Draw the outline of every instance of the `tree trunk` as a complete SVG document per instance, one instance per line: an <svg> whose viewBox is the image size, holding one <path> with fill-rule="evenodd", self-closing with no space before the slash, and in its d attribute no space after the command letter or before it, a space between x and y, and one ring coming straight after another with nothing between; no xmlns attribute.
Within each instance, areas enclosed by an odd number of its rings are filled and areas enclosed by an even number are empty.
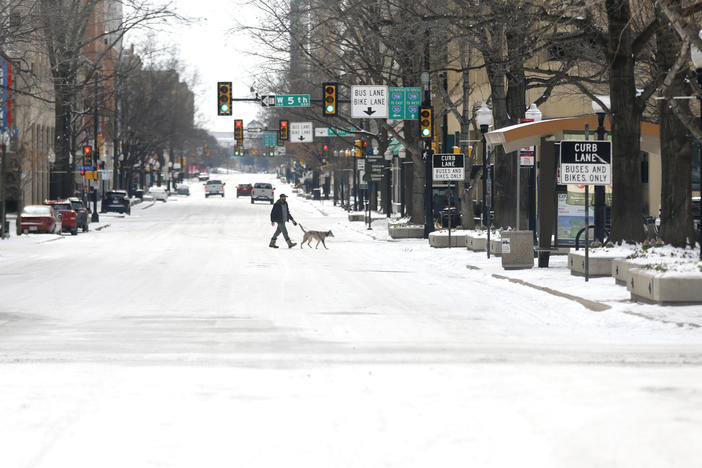
<svg viewBox="0 0 702 468"><path fill-rule="evenodd" d="M606 6L608 21L609 42L608 57L611 65L610 76L610 94L611 100L613 153L612 157L613 185L612 216L612 231L610 237L612 241L641 242L644 237L642 217L644 208L641 174L640 123L643 107L637 102L631 25L632 18L628 0L606 0Z"/></svg>
<svg viewBox="0 0 702 468"><path fill-rule="evenodd" d="M695 245L695 236L692 215L691 196L691 180L693 147L686 128L675 115L673 110L666 101L659 101L661 158L662 165L661 234L663 241L677 247L686 247L688 243ZM664 73L673 67L681 44L674 32L663 27L657 36L657 56L659 69ZM684 77L682 73L676 75L666 93L670 96L687 96L692 93L690 86L684 81Z"/></svg>
<svg viewBox="0 0 702 468"><path fill-rule="evenodd" d="M73 183L73 175L70 162L71 144L70 138L71 132L71 113L72 107L70 103L70 97L67 93L65 88L60 84L59 80L55 78L55 84L54 88L55 94L55 136L54 140L55 146L56 161L54 167L56 173L55 178L56 182L55 187L56 193L50 193L51 199L64 198L72 195Z"/></svg>

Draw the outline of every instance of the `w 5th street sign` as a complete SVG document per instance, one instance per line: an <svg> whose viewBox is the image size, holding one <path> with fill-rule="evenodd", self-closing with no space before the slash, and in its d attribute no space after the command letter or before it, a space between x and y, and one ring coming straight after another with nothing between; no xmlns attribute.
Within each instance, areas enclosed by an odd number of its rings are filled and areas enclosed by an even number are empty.
<svg viewBox="0 0 702 468"><path fill-rule="evenodd" d="M275 95L275 107L310 107L310 94L296 94L294 95Z"/></svg>
<svg viewBox="0 0 702 468"><path fill-rule="evenodd" d="M612 150L610 141L583 141L565 140L560 143L561 154L560 158L561 164L560 172L562 184L581 185L611 185L612 175L611 166Z"/></svg>

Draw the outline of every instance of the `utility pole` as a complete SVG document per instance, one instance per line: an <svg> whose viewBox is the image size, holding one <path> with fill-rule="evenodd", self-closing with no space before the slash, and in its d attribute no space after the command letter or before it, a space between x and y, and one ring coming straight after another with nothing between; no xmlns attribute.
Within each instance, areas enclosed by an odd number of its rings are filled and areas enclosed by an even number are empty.
<svg viewBox="0 0 702 468"><path fill-rule="evenodd" d="M99 76L96 70L95 74L94 89L94 155L93 162L96 166L100 156L100 152L98 140L99 123L98 121L99 117L98 108L98 82ZM97 197L98 199L97 187L94 188L93 195L93 210L91 218L91 222L99 222L99 217L97 209Z"/></svg>

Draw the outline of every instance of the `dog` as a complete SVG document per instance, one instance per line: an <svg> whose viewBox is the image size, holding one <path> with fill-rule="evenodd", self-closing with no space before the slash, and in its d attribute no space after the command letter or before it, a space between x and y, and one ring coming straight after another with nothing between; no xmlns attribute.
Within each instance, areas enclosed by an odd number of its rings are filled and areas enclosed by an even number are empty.
<svg viewBox="0 0 702 468"><path fill-rule="evenodd" d="M316 248L318 248L320 241L326 250L327 248L325 242L326 237L335 237L331 230L327 231L306 231L302 225L298 223L304 234L301 244L301 249L306 241L308 245L311 249L311 240L317 240Z"/></svg>

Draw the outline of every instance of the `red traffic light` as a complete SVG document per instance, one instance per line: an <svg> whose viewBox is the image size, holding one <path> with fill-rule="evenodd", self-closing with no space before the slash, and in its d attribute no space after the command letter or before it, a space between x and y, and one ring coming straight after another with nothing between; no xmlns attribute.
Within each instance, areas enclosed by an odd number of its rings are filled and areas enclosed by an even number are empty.
<svg viewBox="0 0 702 468"><path fill-rule="evenodd" d="M81 169L80 172L80 174L84 176L86 172L85 169Z"/></svg>
<svg viewBox="0 0 702 468"><path fill-rule="evenodd" d="M323 148L324 151L327 151L328 149L328 145L324 145Z"/></svg>
<svg viewBox="0 0 702 468"><path fill-rule="evenodd" d="M92 152L92 148L89 146L85 146L83 149L83 154L86 155L91 153Z"/></svg>
<svg viewBox="0 0 702 468"><path fill-rule="evenodd" d="M283 127L287 127L288 121L284 120L283 120L281 121L280 122L280 126Z"/></svg>
<svg viewBox="0 0 702 468"><path fill-rule="evenodd" d="M236 127L240 127L242 126L242 122L244 121L240 120L235 120L235 125Z"/></svg>

